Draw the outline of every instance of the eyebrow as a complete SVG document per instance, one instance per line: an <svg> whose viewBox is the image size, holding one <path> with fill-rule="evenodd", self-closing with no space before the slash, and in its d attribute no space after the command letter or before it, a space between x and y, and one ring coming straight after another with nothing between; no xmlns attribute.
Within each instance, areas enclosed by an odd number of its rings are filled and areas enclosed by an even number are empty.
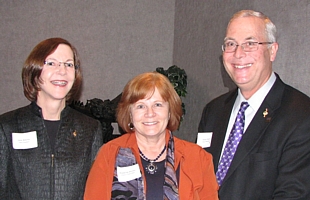
<svg viewBox="0 0 310 200"><path fill-rule="evenodd" d="M52 58L46 58L46 60L53 60L58 62L62 62L57 60L57 59L50 57ZM70 58L65 61L63 62L73 61L74 61L74 60Z"/></svg>
<svg viewBox="0 0 310 200"><path fill-rule="evenodd" d="M256 40L258 39L252 36L245 38L246 42L248 40ZM224 42L230 40L237 41L233 38L229 37L225 37L224 40Z"/></svg>
<svg viewBox="0 0 310 200"><path fill-rule="evenodd" d="M252 39L256 40L258 39L252 36L245 39L246 40L254 40Z"/></svg>
<svg viewBox="0 0 310 200"><path fill-rule="evenodd" d="M225 37L224 40L224 42L228 40L234 40L235 42L235 39L229 37Z"/></svg>

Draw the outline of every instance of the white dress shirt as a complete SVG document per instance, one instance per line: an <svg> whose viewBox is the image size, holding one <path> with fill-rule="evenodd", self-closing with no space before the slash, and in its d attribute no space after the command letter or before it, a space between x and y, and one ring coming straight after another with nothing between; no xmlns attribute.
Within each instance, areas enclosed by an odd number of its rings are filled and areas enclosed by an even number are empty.
<svg viewBox="0 0 310 200"><path fill-rule="evenodd" d="M246 101L249 103L249 107L245 110L245 118L244 133L245 133L247 128L254 117L257 111L270 90L275 82L276 78L275 74L273 72L270 77L266 83L257 91L252 95L250 99L246 100L241 93L240 89L238 89L238 95L233 106L229 121L226 132L225 138L222 149L222 153L225 146L227 142L229 135L231 131L242 102Z"/></svg>

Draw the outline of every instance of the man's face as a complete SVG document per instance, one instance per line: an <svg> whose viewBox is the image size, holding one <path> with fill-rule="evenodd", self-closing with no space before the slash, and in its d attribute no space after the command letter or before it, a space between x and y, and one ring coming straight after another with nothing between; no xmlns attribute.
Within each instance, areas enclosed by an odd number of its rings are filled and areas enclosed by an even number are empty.
<svg viewBox="0 0 310 200"><path fill-rule="evenodd" d="M269 49L267 45L258 45L258 49L256 51L248 52L244 51L241 46L237 46L236 51L228 53L223 52L223 60L225 68L227 72L232 79L240 89L243 95L246 99L250 98L260 87L264 85L269 78L272 72L272 62L275 59L278 46L277 43L273 43ZM256 17L243 17L241 18L236 18L228 25L226 35L224 42L233 42L239 45L246 42L268 42L265 32L265 25L263 20Z"/></svg>

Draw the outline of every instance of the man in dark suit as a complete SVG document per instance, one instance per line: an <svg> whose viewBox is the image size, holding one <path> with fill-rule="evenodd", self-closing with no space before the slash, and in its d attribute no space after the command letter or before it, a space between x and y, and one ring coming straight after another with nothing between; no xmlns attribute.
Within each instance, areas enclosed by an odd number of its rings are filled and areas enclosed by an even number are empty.
<svg viewBox="0 0 310 200"><path fill-rule="evenodd" d="M220 187L218 196L222 200L257 200L279 199L310 200L310 98L292 87L283 83L279 77L272 69L272 63L275 59L278 48L276 40L276 28L269 18L259 12L244 9L233 16L228 25L223 46L223 61L226 71L238 87L235 91L229 92L213 100L204 108L199 126L199 133L209 132L213 135L210 146L204 149L213 155L215 170ZM246 102L244 108L239 110L241 102Z"/></svg>

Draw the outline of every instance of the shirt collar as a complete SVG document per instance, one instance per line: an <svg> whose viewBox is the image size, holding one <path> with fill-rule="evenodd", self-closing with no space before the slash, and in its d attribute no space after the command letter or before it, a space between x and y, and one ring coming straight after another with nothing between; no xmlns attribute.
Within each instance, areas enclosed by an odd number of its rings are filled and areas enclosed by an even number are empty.
<svg viewBox="0 0 310 200"><path fill-rule="evenodd" d="M240 106L243 101L247 101L252 109L256 111L257 111L265 98L272 87L276 80L276 76L273 71L267 82L257 91L252 95L250 99L246 100L243 96L239 88L238 91L238 95L235 102L233 110L234 112L238 112Z"/></svg>

